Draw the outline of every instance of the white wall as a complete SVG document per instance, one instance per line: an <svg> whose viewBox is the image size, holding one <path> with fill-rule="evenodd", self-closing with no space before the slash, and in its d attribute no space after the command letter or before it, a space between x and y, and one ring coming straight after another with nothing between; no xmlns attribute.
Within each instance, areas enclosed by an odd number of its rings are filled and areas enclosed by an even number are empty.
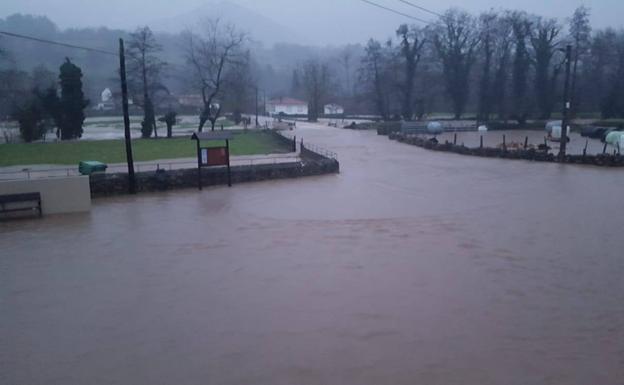
<svg viewBox="0 0 624 385"><path fill-rule="evenodd" d="M36 192L40 193L42 197L42 206L43 214L54 214L84 212L89 211L91 207L91 196L88 176L79 176L77 177L47 178L26 180L4 181L0 181L0 195Z"/></svg>
<svg viewBox="0 0 624 385"><path fill-rule="evenodd" d="M308 109L307 105L285 105L277 104L275 105L271 105L270 110L271 114L278 114L283 113L289 115L308 115Z"/></svg>

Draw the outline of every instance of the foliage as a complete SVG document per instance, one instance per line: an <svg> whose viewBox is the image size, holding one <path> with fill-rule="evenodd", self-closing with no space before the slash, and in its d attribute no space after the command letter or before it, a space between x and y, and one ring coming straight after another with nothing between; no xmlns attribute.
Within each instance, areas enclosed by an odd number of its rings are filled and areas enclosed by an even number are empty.
<svg viewBox="0 0 624 385"><path fill-rule="evenodd" d="M158 119L161 122L165 123L167 127L167 138L172 138L172 131L173 127L177 122L177 113L174 111L170 111L162 117Z"/></svg>
<svg viewBox="0 0 624 385"><path fill-rule="evenodd" d="M20 106L16 106L12 114L12 118L18 122L21 139L28 143L42 139L48 129L45 118L45 113L39 100L35 97L32 97Z"/></svg>
<svg viewBox="0 0 624 385"><path fill-rule="evenodd" d="M89 102L84 96L82 88L82 72L80 68L74 64L67 58L65 63L60 68L61 102L62 116L62 124L60 128L60 136L62 140L66 140L77 139L81 137L83 132L83 125L85 118L84 109L88 106Z"/></svg>

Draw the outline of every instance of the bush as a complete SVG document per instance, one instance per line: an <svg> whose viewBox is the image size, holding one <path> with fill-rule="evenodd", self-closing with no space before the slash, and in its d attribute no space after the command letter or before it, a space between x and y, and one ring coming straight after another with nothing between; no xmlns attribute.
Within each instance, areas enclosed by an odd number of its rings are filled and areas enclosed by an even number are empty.
<svg viewBox="0 0 624 385"><path fill-rule="evenodd" d="M16 107L12 114L13 118L18 122L20 135L25 142L31 142L42 139L49 127L45 119L46 115L42 107L36 98L32 98L23 105Z"/></svg>

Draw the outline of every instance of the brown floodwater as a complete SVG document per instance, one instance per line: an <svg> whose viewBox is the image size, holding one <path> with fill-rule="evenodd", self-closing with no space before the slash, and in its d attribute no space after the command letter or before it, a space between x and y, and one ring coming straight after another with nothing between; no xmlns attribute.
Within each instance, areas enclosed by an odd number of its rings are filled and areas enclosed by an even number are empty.
<svg viewBox="0 0 624 385"><path fill-rule="evenodd" d="M339 153L342 171L339 175L223 187L97 200L90 214L48 217L41 220L0 223L0 384L163 384L284 384L460 384L464 385L589 384L619 385L624 383L624 172L620 170L479 158L432 152L379 137L374 133L301 126L296 134Z"/></svg>

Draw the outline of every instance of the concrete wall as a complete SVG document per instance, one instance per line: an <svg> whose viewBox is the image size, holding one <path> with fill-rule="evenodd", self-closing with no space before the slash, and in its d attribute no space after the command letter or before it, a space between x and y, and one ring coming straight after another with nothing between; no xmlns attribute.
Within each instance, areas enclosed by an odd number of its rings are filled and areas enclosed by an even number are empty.
<svg viewBox="0 0 624 385"><path fill-rule="evenodd" d="M0 195L22 193L39 192L42 197L42 209L44 215L51 214L72 213L89 211L91 207L91 195L89 181L88 177L81 176L77 177L69 177L38 179L9 181L0 181Z"/></svg>
<svg viewBox="0 0 624 385"><path fill-rule="evenodd" d="M335 173L339 173L339 162L333 159L320 157L316 160L305 160L301 162L255 165L237 166L231 168L233 184L259 181L302 177ZM176 170L155 172L142 172L136 174L136 182L137 192L163 191L172 189L197 188L197 169ZM128 176L125 172L117 174L97 174L92 176L90 182L93 197L101 197L128 193ZM202 183L203 187L227 184L227 170L223 167L218 168L202 168Z"/></svg>

